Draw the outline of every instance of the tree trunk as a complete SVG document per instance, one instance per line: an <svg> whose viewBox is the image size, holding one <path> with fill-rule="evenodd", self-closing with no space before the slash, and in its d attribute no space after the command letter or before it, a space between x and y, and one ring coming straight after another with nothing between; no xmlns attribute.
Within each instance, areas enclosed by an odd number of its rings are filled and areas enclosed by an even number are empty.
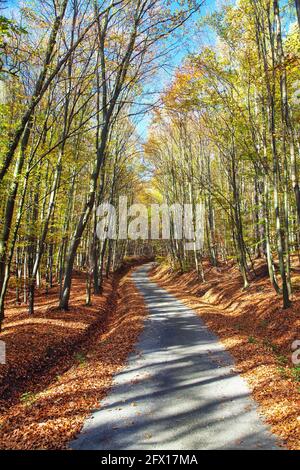
<svg viewBox="0 0 300 470"><path fill-rule="evenodd" d="M53 52L55 48L57 39L58 32L62 23L68 2L68 0L63 0L61 10L55 18L48 42L43 66L40 74L37 80L33 94L29 105L22 118L19 126L16 130L12 138L8 149L4 157L0 172L0 183L6 174L22 136L24 131L31 119L37 105L41 98L41 94L46 92L46 89L43 90L50 63L53 57Z"/></svg>
<svg viewBox="0 0 300 470"><path fill-rule="evenodd" d="M295 0L295 4L296 8L298 21L299 28L300 30L300 0Z"/></svg>

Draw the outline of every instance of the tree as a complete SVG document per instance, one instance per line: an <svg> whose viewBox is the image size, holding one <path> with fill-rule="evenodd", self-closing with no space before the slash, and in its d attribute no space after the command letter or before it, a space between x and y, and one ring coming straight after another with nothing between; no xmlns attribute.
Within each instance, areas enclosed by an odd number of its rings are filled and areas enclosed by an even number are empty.
<svg viewBox="0 0 300 470"><path fill-rule="evenodd" d="M294 118L293 91L299 76L296 64L296 52L299 38L292 31L283 40L281 16L278 2L263 1L255 2L246 0L235 6L227 6L206 19L207 24L214 29L218 39L216 49L206 48L186 59L162 97L163 107L154 117L149 140L145 150L154 167L163 169L155 173L163 199L174 201L173 189L177 187L175 197L188 201L190 197L188 188L192 188L193 200L203 199L206 210L206 232L204 249L201 256L208 254L212 263L216 264L216 252L236 257L245 289L255 273L253 257L266 258L270 280L277 293L282 292L284 309L290 306L291 279L290 253L293 239L299 237L292 227L298 224L298 160L295 148L298 125ZM179 257L181 270L187 260L187 254L175 245L171 250L174 260ZM178 130L178 115L184 129L192 128L191 132L183 133ZM294 198L291 197L290 188L294 188ZM193 265L198 270L196 257Z"/></svg>

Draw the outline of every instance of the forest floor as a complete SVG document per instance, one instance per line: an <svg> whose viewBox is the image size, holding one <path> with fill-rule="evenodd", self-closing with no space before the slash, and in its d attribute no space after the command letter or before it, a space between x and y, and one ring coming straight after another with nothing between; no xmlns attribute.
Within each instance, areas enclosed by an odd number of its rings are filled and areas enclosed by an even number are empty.
<svg viewBox="0 0 300 470"><path fill-rule="evenodd" d="M300 275L296 268L293 277L294 292L292 306L286 310L281 309L281 302L270 285L265 264L257 261L255 265L256 276L247 290L242 290L242 281L237 267L231 263L214 268L204 263L206 282L200 283L195 272L180 274L172 272L168 266L162 265L155 268L151 275L152 279L198 313L210 329L218 335L225 347L234 358L237 370L247 380L254 398L260 406L260 411L273 430L282 440L289 449L300 449L300 366L293 365L291 359L293 341L300 340L300 296L299 287Z"/></svg>
<svg viewBox="0 0 300 470"><path fill-rule="evenodd" d="M124 367L130 352L134 350L137 340L142 329L146 311L144 300L131 279L131 266L127 265L120 273L106 281L103 296L93 296L91 306L85 306L85 274L75 273L70 310L63 313L57 309L58 287L51 289L47 295L43 289L37 292L35 315L28 317L26 305L15 305L13 291L6 307L6 318L0 340L6 341L7 365L0 365L0 449L62 449L79 433L86 418L99 404L111 388L114 375ZM216 333L235 360L237 372L241 373L247 381L265 419L289 449L300 449L300 368L291 363L291 346L294 340L300 340L300 293L296 286L300 284L300 274L296 268L293 274L294 293L292 307L282 311L281 302L270 287L265 265L261 262L255 262L256 276L247 290L242 290L239 270L231 263L214 268L205 263L206 283L200 283L194 271L180 275L162 265L152 272L153 279L198 313L212 331Z"/></svg>
<svg viewBox="0 0 300 470"><path fill-rule="evenodd" d="M103 296L92 296L92 306L85 306L85 274L76 273L72 289L70 311L62 312L57 309L58 288L54 287L47 295L41 290L37 293L35 314L29 318L25 305L15 306L12 296L6 307L6 318L0 339L6 343L7 365L0 365L0 449L64 449L80 430L85 419L107 393L111 386L113 375L123 367L129 354L133 349L142 327L145 314L144 302L130 278L131 267L127 264L120 273L105 282Z"/></svg>

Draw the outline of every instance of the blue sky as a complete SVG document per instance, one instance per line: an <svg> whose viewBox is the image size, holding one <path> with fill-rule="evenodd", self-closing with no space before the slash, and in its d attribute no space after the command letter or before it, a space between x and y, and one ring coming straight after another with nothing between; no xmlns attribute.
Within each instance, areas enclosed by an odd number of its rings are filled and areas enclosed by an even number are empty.
<svg viewBox="0 0 300 470"><path fill-rule="evenodd" d="M201 30L195 24L200 18L212 12L217 8L218 0L205 0L203 5L198 13L193 16L186 24L179 45L177 45L172 56L168 59L167 70L164 69L148 86L145 91L149 90L152 99L154 100L158 98L161 91L165 88L167 84L171 82L175 71L189 53L192 53L200 50L201 46L210 44L213 45L215 41L215 37L209 29L205 28ZM151 120L151 113L148 112L140 118L137 124L137 130L142 139L147 138L147 129ZM172 44L175 38L170 38L170 44ZM148 102L147 98L142 100Z"/></svg>

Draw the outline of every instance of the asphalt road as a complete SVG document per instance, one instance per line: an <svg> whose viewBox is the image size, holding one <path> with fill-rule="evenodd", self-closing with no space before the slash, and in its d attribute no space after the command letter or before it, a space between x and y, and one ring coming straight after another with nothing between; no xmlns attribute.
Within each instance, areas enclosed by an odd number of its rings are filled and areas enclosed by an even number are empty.
<svg viewBox="0 0 300 470"><path fill-rule="evenodd" d="M209 331L198 316L181 302L148 279L147 272L150 266L146 265L139 268L133 275L134 281L143 295L150 313L137 345L136 352L130 356L128 364L124 370L115 376L113 387L108 397L101 402L101 407L87 420L81 433L71 444L72 449L111 450L185 450L208 449L277 449L276 440L259 416L256 405L250 396L249 390L244 380L233 369L233 360L223 347L216 336Z"/></svg>

